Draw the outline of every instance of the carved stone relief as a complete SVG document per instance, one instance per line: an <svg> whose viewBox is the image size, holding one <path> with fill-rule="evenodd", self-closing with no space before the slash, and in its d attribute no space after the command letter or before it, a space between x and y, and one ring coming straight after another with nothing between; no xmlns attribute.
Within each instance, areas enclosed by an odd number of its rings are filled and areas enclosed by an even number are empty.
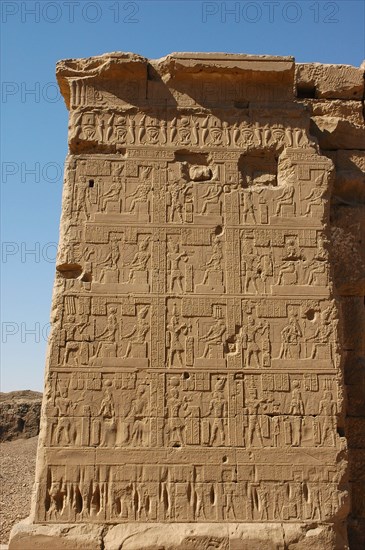
<svg viewBox="0 0 365 550"><path fill-rule="evenodd" d="M344 390L340 349L341 321L339 300L334 288L329 229L330 200L335 178L334 164L321 150L309 130L310 119L302 103L293 96L294 63L291 58L212 57L181 54L153 62L131 54L111 55L117 76L112 77L100 65L100 74L74 60L59 63L58 76L70 110L70 152L66 169L60 246L53 304L55 314L49 348L34 522L45 524L141 524L208 524L238 524L300 524L304 530L320 525L346 540L344 519L348 508L346 441L344 434ZM184 548L246 548L230 535L194 539L194 529ZM147 64L151 63L161 80L147 84ZM157 548L181 548L178 542ZM219 74L213 87L212 66Z"/></svg>

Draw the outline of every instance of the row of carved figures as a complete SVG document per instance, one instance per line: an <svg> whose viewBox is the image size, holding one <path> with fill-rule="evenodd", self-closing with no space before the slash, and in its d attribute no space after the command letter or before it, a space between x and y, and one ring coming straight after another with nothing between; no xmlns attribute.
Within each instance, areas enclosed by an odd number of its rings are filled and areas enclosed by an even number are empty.
<svg viewBox="0 0 365 550"><path fill-rule="evenodd" d="M281 342L278 355L272 356L272 327L266 319L257 324L254 317L248 316L247 321L234 336L227 339L227 327L222 308L217 306L210 325L200 331L200 324L189 319L181 318L174 304L172 315L167 325L166 340L167 367L186 367L187 363L191 366L198 360L223 360L225 356L237 354L241 357L244 365L257 368L270 367L272 360L322 359L334 360L336 327L338 322L333 318L335 310L330 306L322 312L316 323L300 321L297 315L291 315L286 323L280 330ZM147 348L151 326L148 316L149 310L148 306L143 306L137 313L134 324L128 331L123 333L123 320L117 315L117 309L114 305L110 310L102 329L98 332L96 321L92 322L87 316L82 316L77 323L74 314L66 317L62 327L64 344L63 355L63 364L82 363L82 357L88 363L99 357L116 357L127 359L134 356L147 358L149 352Z"/></svg>
<svg viewBox="0 0 365 550"><path fill-rule="evenodd" d="M305 418L305 406L298 382L294 385L288 409L289 414L266 415L259 411L271 404L267 398L258 399L256 392L252 393L245 407L233 418L229 413L229 402L221 387L221 381L218 381L209 401L204 406L189 395L182 395L177 387L171 387L166 398L165 411L165 418L153 418L147 389L143 386L139 387L126 415L122 418L118 418L113 395L109 387L105 392L96 416L92 416L90 407L85 405L79 411L77 401L58 395L55 401L56 416L51 421L51 445L60 446L69 446L142 447L161 446L184 447L188 445L219 446L229 446L233 444L239 447L265 447L336 446L336 424L337 405L330 390L326 390L318 405L318 415Z"/></svg>
<svg viewBox="0 0 365 550"><path fill-rule="evenodd" d="M102 113L90 112L74 112L72 120L72 132L71 136L75 139L94 140L104 143L116 143L122 145L161 145L229 147L237 148L250 146L267 147L307 147L310 143L305 128L294 128L277 124L261 126L257 123L239 122L230 123L226 121L222 121L210 115L204 117L190 116L175 117L171 120L159 120L145 115L139 116L113 113L106 116Z"/></svg>
<svg viewBox="0 0 365 550"><path fill-rule="evenodd" d="M242 250L242 257L235 271L239 274L240 280L238 284L244 294L272 294L272 286L298 285L303 286L326 286L328 279L328 255L323 246L322 240L318 242L317 250L303 248L299 250L294 238L288 241L284 250L280 250L267 247L263 250L253 246L249 239L238 244ZM61 251L60 258L65 263L81 263L85 266L78 280L86 280L92 278L93 282L108 283L116 283L120 285L119 292L129 293L132 286L141 291L150 291L152 275L151 271L152 255L151 239L148 235L136 245L136 252L126 260L117 238L113 237L108 244L97 245L93 243L87 243L81 248L77 243L76 247L79 258L75 261L74 245L70 244L69 248ZM166 250L167 268L167 292L173 294L196 293L206 294L212 292L225 293L227 284L225 271L233 267L227 263L226 255L228 246L218 237L214 237L210 250L206 247L185 249L176 241L169 242ZM156 280L164 271L162 265L158 275L154 275ZM199 255L203 258L198 265ZM84 279L89 272L89 277Z"/></svg>
<svg viewBox="0 0 365 550"><path fill-rule="evenodd" d="M101 482L85 479L78 482L55 480L49 486L45 504L46 516L47 520L64 520L73 519L98 521L103 519L125 521L148 521L167 520L171 521L264 520L278 520L287 521L299 519L328 520L334 517L338 512L345 494L339 491L336 483L300 482L239 482L230 479L221 483L193 482L111 482Z"/></svg>
<svg viewBox="0 0 365 550"><path fill-rule="evenodd" d="M231 201L237 199L237 215L242 225L266 225L269 219L275 218L302 217L307 218L322 217L327 189L322 175L317 177L313 185L301 198L299 188L292 183L287 183L280 187L276 187L276 176L272 174L265 174L265 169L257 181L247 174L244 178L245 185L225 183L213 179L206 183L206 188L201 184L197 186L192 181L186 182L182 179L167 183L164 191L166 203L164 215L164 223L183 224L192 224L209 218L211 222L224 220L228 215L225 197L229 196ZM75 202L67 206L74 209L77 218L89 219L90 215L103 214L124 215L123 222L134 221L135 216L143 223L151 220L152 211L158 211L155 194L153 199L153 184L150 180L141 179L132 184L128 183L128 190L122 176L113 176L112 181L103 181L101 177L92 183L96 185L90 188L86 177L82 176L77 187L77 196ZM120 173L125 169L121 164Z"/></svg>

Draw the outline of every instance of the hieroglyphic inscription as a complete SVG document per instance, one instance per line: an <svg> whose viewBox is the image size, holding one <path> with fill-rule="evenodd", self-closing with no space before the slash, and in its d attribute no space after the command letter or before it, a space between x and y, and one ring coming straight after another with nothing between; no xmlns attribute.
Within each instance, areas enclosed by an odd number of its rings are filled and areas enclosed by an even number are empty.
<svg viewBox="0 0 365 550"><path fill-rule="evenodd" d="M170 522L331 521L340 512L344 498L336 461L345 443L338 426L342 400L338 332L338 309L332 290L327 229L333 168L330 160L319 153L305 123L282 106L265 107L260 118L256 108L234 106L222 100L223 88L231 99L244 92L252 102L252 87L240 85L230 91L221 81L217 89L198 79L166 84L164 109L156 98L144 100L137 82L107 84L95 94L91 84L72 79L70 142L76 154L70 156L66 176L61 239L56 286L56 315L50 344L45 427L45 461L40 472L37 522ZM256 84L258 102L265 91ZM277 97L270 88L266 101Z"/></svg>

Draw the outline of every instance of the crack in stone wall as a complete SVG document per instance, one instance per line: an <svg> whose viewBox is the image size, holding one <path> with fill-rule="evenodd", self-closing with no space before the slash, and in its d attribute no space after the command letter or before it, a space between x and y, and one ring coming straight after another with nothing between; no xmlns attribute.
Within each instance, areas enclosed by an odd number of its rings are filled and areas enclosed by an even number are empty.
<svg viewBox="0 0 365 550"><path fill-rule="evenodd" d="M64 60L57 65L57 77L70 113L69 144L52 315L52 332L49 344L34 506L30 520L14 529L9 549L52 542L53 548L201 550L210 547L234 550L250 548L348 549L347 526L351 548L360 548L364 537L361 498L350 508L349 494L362 495L361 469L358 450L363 423L354 405L363 375L364 261L362 249L365 143L362 114L363 72L353 67L294 63L293 58L220 54L173 54L157 61L132 54L115 53L84 60ZM346 389L350 392L346 417Z"/></svg>

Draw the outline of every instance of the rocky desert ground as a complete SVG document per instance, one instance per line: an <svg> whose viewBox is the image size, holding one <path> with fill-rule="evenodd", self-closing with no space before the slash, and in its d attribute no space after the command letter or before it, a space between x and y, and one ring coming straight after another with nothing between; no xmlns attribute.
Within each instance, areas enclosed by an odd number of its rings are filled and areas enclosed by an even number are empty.
<svg viewBox="0 0 365 550"><path fill-rule="evenodd" d="M32 488L34 480L37 444L38 439L39 423L42 393L26 390L16 392L0 393L0 520L0 545L8 542L9 534L13 524L29 515Z"/></svg>

